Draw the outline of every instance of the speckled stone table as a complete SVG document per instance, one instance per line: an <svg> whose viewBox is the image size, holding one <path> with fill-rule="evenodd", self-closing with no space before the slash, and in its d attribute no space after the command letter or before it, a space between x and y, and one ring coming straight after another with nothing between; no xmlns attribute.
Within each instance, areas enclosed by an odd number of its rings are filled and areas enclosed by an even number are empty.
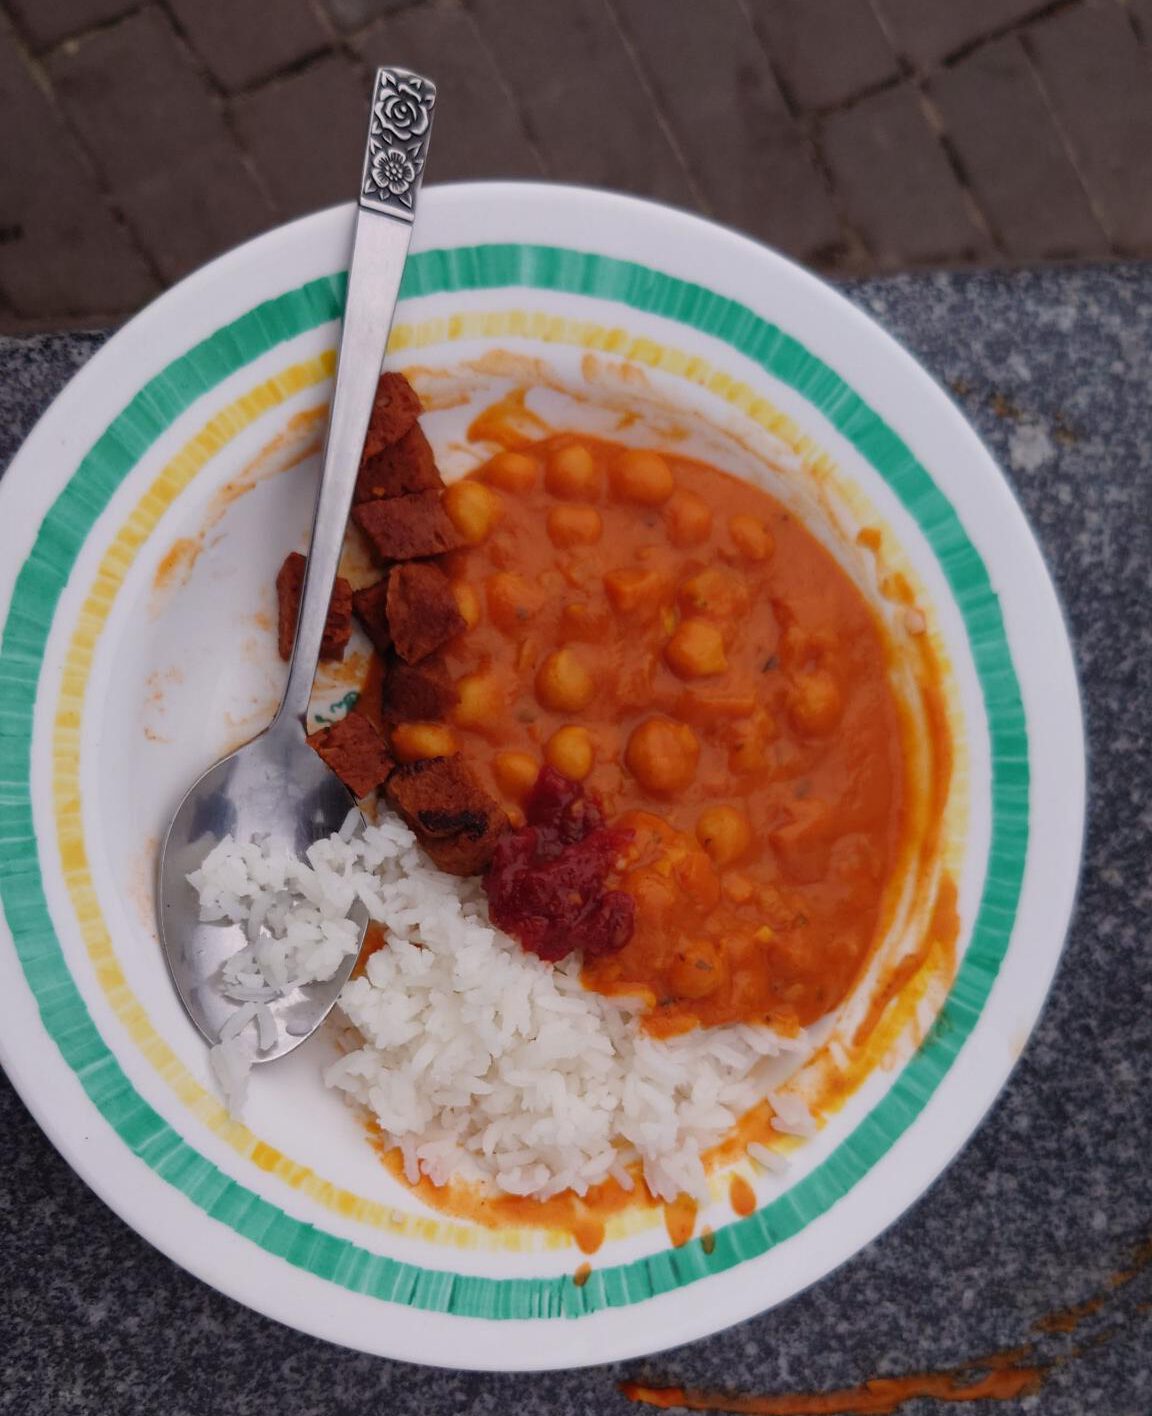
<svg viewBox="0 0 1152 1416"><path fill-rule="evenodd" d="M1066 954L1045 1014L1003 1098L947 1175L895 1227L821 1284L779 1309L708 1340L640 1362L568 1374L506 1377L414 1368L337 1349L279 1326L223 1298L152 1250L98 1201L59 1159L4 1081L0 1090L0 1412L31 1416L308 1416L506 1413L594 1416L634 1410L616 1390L622 1376L745 1393L828 1390L873 1377L945 1368L1031 1341L1050 1368L1039 1391L997 1408L1053 1416L1147 1416L1152 1410L1152 1270L1116 1284L1152 1231L1152 326L1152 265L1035 273L931 275L853 283L846 292L912 348L951 390L1004 466L1040 538L1066 606L1085 692L1090 744L1090 818L1082 891ZM0 340L0 466L63 383L101 343L99 335ZM1072 1334L1034 1329L1045 1315L1102 1295L1106 1301ZM946 1409L924 1399L900 1408L908 1416Z"/></svg>

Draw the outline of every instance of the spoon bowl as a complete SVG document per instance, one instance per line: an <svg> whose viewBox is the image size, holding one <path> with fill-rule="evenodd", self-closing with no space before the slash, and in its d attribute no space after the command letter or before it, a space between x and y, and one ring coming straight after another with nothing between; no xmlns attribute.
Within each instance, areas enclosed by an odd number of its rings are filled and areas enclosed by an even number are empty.
<svg viewBox="0 0 1152 1416"><path fill-rule="evenodd" d="M190 1017L210 1044L238 1005L219 990L219 973L225 961L250 941L239 925L200 921L197 894L186 877L226 835L242 841L264 835L283 842L301 858L313 842L340 831L357 804L351 793L308 745L300 722L280 717L269 729L207 770L184 796L168 830L161 852L159 925L164 952L175 987ZM269 1004L278 1025L276 1042L270 1049L253 1052L252 1062L266 1062L291 1052L320 1025L331 1010L358 957L358 951L348 955L331 979L306 985ZM369 916L358 900L350 911L362 943Z"/></svg>

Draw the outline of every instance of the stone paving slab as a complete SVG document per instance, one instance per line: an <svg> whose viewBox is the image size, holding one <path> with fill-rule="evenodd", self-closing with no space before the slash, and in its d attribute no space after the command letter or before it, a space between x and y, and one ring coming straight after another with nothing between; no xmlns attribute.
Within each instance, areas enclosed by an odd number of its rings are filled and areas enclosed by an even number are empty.
<svg viewBox="0 0 1152 1416"><path fill-rule="evenodd" d="M380 62L404 63L437 76L443 92L427 180L524 177L607 186L701 211L828 273L1152 255L1152 0L0 0L0 331L106 325L121 320L162 288L228 247L278 222L348 197L354 190L371 71Z"/></svg>
<svg viewBox="0 0 1152 1416"><path fill-rule="evenodd" d="M1079 177L1074 162L1050 120L1045 94L1018 36L1011 34L985 45L931 79L927 90L943 121L951 146L967 177L974 198L1007 255L1024 261L1108 255L1109 243Z"/></svg>
<svg viewBox="0 0 1152 1416"><path fill-rule="evenodd" d="M822 144L834 186L841 196L846 216L880 266L895 267L902 264L959 263L992 257L993 249L987 228L966 189L959 182L914 84L903 80L827 117L822 124Z"/></svg>
<svg viewBox="0 0 1152 1416"><path fill-rule="evenodd" d="M404 54L407 67L434 75L439 83L431 180L456 181L477 177L541 179L548 173L543 156L527 130L521 110L489 47L484 43L475 15L459 6L419 5L398 12L386 21L369 26L353 40L354 51L371 68L395 61L396 54Z"/></svg>
<svg viewBox="0 0 1152 1416"><path fill-rule="evenodd" d="M676 151L694 180L696 197L715 217L779 247L831 262L841 256L844 234L825 175L816 163L812 142L794 116L769 65L749 66L747 56L757 50L757 36L741 0L710 0L702 6L669 5L666 0L617 0L618 11L633 50L642 56L657 104L664 113Z"/></svg>
<svg viewBox="0 0 1152 1416"><path fill-rule="evenodd" d="M1149 72L1148 50L1139 43L1122 9L1109 0L1087 0L1081 5L1060 11L1028 32L1026 39L1038 74L1092 202L1119 252L1146 254L1152 242L1152 76Z"/></svg>

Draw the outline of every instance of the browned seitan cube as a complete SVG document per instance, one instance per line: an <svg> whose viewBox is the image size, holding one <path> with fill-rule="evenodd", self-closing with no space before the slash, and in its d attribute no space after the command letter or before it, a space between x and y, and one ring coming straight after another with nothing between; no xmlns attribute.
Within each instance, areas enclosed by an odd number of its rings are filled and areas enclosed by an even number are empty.
<svg viewBox="0 0 1152 1416"><path fill-rule="evenodd" d="M286 661L290 659L294 641L307 559L300 552L292 552L286 558L277 576L276 585L279 606L278 625L278 646L280 657ZM350 583L342 577L336 577L321 645L320 658L332 660L342 659L351 634L352 594Z"/></svg>
<svg viewBox="0 0 1152 1416"><path fill-rule="evenodd" d="M388 590L390 577L386 575L382 580L352 593L353 610L378 654L384 659L393 645L388 619Z"/></svg>
<svg viewBox="0 0 1152 1416"><path fill-rule="evenodd" d="M446 718L456 704L458 696L450 675L442 661L432 658L410 666L392 655L387 662L382 689L382 712L385 720L392 723L410 721L437 721Z"/></svg>
<svg viewBox="0 0 1152 1416"><path fill-rule="evenodd" d="M353 519L367 539L376 557L383 563L428 558L461 548L464 543L442 506L439 491L425 491L382 500L362 502L353 508Z"/></svg>
<svg viewBox="0 0 1152 1416"><path fill-rule="evenodd" d="M310 735L306 741L359 799L384 784L394 765L383 739L376 729L363 714L353 711L332 725Z"/></svg>
<svg viewBox="0 0 1152 1416"><path fill-rule="evenodd" d="M419 663L467 628L466 623L458 607L450 580L438 566L423 561L400 564L389 575L387 593L387 616L390 633L397 655L408 664Z"/></svg>
<svg viewBox="0 0 1152 1416"><path fill-rule="evenodd" d="M380 376L362 454L365 459L375 457L385 448L399 441L414 425L423 409L418 396L404 375L393 372L385 372Z"/></svg>
<svg viewBox="0 0 1152 1416"><path fill-rule="evenodd" d="M374 456L362 458L354 493L354 501L358 503L367 500L389 498L411 493L442 488L444 484L436 464L432 448L420 426L417 422L394 444L383 449Z"/></svg>
<svg viewBox="0 0 1152 1416"><path fill-rule="evenodd" d="M385 791L388 802L410 826L435 864L441 869L458 876L480 873L490 862L497 840L510 824L501 806L478 785L466 765L457 757L428 759L398 766L390 776Z"/></svg>

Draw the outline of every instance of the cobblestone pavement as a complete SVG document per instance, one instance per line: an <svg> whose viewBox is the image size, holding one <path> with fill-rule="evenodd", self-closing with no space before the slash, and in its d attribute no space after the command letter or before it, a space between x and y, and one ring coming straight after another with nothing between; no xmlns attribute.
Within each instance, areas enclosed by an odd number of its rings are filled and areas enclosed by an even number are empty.
<svg viewBox="0 0 1152 1416"><path fill-rule="evenodd" d="M385 61L428 71L442 86L428 180L530 176L613 187L700 210L826 271L855 272L942 265L1022 263L1152 254L1152 0L562 0L0 0L0 331L113 323L215 253L285 219L349 197L356 188L371 68Z"/></svg>

